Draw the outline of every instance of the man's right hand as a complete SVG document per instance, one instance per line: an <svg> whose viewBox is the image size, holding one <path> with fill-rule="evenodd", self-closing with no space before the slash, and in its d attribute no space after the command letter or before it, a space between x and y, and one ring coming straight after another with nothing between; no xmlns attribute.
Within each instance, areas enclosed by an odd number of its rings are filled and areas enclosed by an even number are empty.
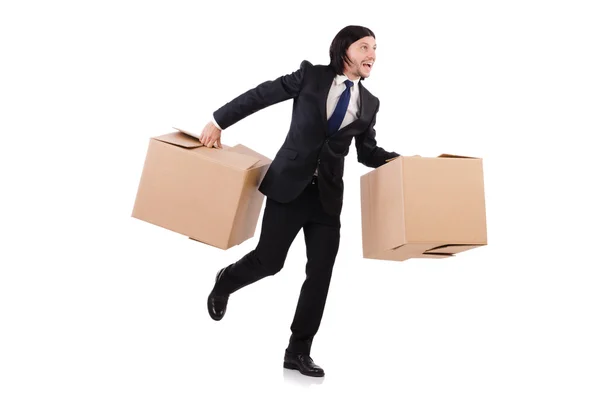
<svg viewBox="0 0 600 397"><path fill-rule="evenodd" d="M218 127L217 128L211 120L204 128L199 138L200 143L207 147L212 148L210 147L222 148L221 141L221 131Z"/></svg>

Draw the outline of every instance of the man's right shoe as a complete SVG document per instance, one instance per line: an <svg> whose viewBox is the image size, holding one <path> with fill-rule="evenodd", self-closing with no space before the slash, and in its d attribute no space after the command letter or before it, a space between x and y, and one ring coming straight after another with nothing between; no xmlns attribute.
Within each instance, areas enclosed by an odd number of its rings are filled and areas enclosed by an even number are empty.
<svg viewBox="0 0 600 397"><path fill-rule="evenodd" d="M216 276L215 281L215 285L212 290L208 297L207 304L209 314L213 320L217 321L221 320L224 316L226 311L229 295L220 295L216 294L215 290L218 283L225 269L225 268L219 270Z"/></svg>
<svg viewBox="0 0 600 397"><path fill-rule="evenodd" d="M315 364L311 357L307 354L297 353L292 353L286 350L285 353L283 366L287 369L293 369L297 370L302 374L307 376L316 377L324 377L324 372L322 368Z"/></svg>

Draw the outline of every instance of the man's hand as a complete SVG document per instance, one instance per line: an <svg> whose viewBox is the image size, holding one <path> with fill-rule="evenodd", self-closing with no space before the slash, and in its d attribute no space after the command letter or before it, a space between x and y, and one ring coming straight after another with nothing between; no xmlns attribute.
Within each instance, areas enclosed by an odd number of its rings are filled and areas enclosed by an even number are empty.
<svg viewBox="0 0 600 397"><path fill-rule="evenodd" d="M212 121L205 126L199 138L200 143L205 146L211 148L211 147L222 148L221 141L221 130L215 126Z"/></svg>

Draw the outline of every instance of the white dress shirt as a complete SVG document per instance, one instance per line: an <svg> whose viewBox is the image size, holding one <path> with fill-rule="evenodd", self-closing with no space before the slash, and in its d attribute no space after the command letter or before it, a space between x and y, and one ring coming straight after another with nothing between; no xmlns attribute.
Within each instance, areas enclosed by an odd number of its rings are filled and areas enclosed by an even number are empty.
<svg viewBox="0 0 600 397"><path fill-rule="evenodd" d="M337 75L334 79L330 88L327 100L327 119L329 119L333 113L341 95L346 88L344 82L349 79L344 75ZM340 127L340 129L344 127L357 119L360 106L360 98L358 85L360 78L352 81L353 85L350 89L350 99L347 111Z"/></svg>

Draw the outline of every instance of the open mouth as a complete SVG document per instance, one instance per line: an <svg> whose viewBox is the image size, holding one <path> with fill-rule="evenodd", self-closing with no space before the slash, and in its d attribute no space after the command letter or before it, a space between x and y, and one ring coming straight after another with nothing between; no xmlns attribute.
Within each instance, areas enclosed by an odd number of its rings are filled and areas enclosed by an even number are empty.
<svg viewBox="0 0 600 397"><path fill-rule="evenodd" d="M369 62L361 64L369 71L372 69L373 64L372 62Z"/></svg>

